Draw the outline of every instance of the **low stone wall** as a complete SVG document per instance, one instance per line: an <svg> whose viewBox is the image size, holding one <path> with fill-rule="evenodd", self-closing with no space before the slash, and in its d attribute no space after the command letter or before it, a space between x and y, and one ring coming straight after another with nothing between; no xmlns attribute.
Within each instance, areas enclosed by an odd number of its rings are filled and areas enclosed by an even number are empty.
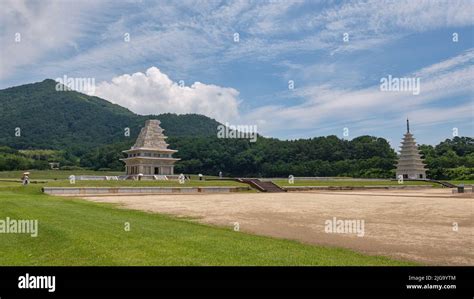
<svg viewBox="0 0 474 299"><path fill-rule="evenodd" d="M282 189L292 192L304 191L319 190L329 190L336 191L341 190L339 191L350 190L391 190L402 189L409 190L426 189L430 189L434 187L430 185L423 186L425 185L416 186L416 185L408 185L404 186L286 186Z"/></svg>
<svg viewBox="0 0 474 299"><path fill-rule="evenodd" d="M245 191L250 190L250 187L45 187L41 190L46 194L57 195L108 195L115 194L119 195L124 194L171 194L175 193L179 194L194 193L225 193Z"/></svg>

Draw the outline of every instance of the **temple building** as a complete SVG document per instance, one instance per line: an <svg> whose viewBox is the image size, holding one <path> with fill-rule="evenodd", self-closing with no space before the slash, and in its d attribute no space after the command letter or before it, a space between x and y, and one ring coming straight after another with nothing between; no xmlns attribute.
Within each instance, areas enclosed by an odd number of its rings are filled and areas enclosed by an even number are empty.
<svg viewBox="0 0 474 299"><path fill-rule="evenodd" d="M400 153L397 166L396 172L396 176L398 179L401 175L404 179L426 179L426 169L413 136L410 132L409 121L407 118L407 131L404 135L401 145Z"/></svg>
<svg viewBox="0 0 474 299"><path fill-rule="evenodd" d="M174 175L174 163L181 159L172 158L173 153L177 152L176 150L168 149L168 145L165 140L167 138L163 133L164 130L160 127L160 120L147 120L138 137L134 145L131 149L122 151L127 154L127 158L121 159L126 165L126 174L130 176L136 176L139 174L146 176L169 175Z"/></svg>

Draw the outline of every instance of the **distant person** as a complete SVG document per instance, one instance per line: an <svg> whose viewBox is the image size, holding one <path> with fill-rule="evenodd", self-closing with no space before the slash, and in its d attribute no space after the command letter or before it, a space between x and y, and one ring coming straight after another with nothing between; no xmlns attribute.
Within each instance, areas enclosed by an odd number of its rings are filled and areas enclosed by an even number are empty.
<svg viewBox="0 0 474 299"><path fill-rule="evenodd" d="M219 178L222 179L223 177L222 171L220 171L219 174Z"/></svg>
<svg viewBox="0 0 474 299"><path fill-rule="evenodd" d="M203 179L203 176L200 172L198 175L200 181L204 180Z"/></svg>
<svg viewBox="0 0 474 299"><path fill-rule="evenodd" d="M21 179L22 179L22 184L24 185L28 185L29 183L29 173L23 173L23 175Z"/></svg>
<svg viewBox="0 0 474 299"><path fill-rule="evenodd" d="M180 174L178 177L178 180L180 184L184 184L185 182L186 176L184 174Z"/></svg>

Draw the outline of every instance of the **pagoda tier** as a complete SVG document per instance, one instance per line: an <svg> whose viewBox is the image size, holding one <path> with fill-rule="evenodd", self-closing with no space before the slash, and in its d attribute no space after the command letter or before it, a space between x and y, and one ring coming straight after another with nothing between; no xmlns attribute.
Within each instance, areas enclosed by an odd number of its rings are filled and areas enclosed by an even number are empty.
<svg viewBox="0 0 474 299"><path fill-rule="evenodd" d="M401 143L400 154L398 160L396 172L397 179L401 176L405 179L426 179L426 170L425 165L422 159L420 154L415 140L413 136L409 130L409 123L407 119L407 132L404 137Z"/></svg>

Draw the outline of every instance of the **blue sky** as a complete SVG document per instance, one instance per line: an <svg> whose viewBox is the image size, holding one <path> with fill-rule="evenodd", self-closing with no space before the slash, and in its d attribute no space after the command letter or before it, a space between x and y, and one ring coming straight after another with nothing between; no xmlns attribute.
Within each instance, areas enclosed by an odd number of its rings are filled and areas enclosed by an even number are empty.
<svg viewBox="0 0 474 299"><path fill-rule="evenodd" d="M461 136L473 136L474 96L474 1L169 1L20 1L0 0L2 7L0 14L0 41L1 47L0 88L66 76L94 78L96 85L93 94L119 104L141 114L157 114L165 112L205 114L223 123L257 125L261 135L289 139L305 138L333 134L343 138L344 127L348 129L349 139L366 134L387 138L396 149L404 132L406 116L411 119L412 130L419 143L435 144L447 138L452 138L455 127ZM399 78L420 78L420 95L408 91L380 91L380 80L389 75ZM21 42L15 42L15 33L21 33ZM294 89L289 89L289 81L294 82ZM457 42L453 41L453 34L458 34Z"/></svg>

